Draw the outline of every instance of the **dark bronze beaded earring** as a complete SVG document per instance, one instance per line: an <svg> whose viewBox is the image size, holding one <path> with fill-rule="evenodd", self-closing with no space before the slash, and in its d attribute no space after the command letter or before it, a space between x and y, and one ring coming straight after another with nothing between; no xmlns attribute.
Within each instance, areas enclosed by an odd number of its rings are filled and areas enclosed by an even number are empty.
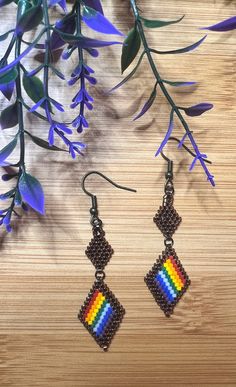
<svg viewBox="0 0 236 387"><path fill-rule="evenodd" d="M161 154L168 164L166 175L166 180L164 192L163 202L153 219L154 222L164 236L165 249L159 257L154 265L144 279L155 300L167 317L170 317L173 312L176 305L186 291L190 284L190 280L183 267L173 247L174 244L173 235L180 224L182 220L173 206L174 200L173 167L173 161L166 157L163 152ZM183 147L192 155L194 156L194 152L190 151L185 145ZM180 141L174 137L170 137L170 140Z"/></svg>
<svg viewBox="0 0 236 387"><path fill-rule="evenodd" d="M82 188L85 193L92 198L92 206L90 210L91 218L91 223L93 232L93 236L85 252L88 258L90 259L96 270L95 275L95 281L78 315L79 319L95 340L100 347L105 351L107 350L122 320L125 313L125 310L104 282L105 276L104 269L113 254L113 250L105 238L105 233L102 226L103 225L101 220L98 216L98 209L96 196L90 193L85 187L85 181L88 176L92 174L96 174L100 176L117 188L129 191L136 192L136 190L119 185L115 183L100 172L92 171L85 175L82 181Z"/></svg>

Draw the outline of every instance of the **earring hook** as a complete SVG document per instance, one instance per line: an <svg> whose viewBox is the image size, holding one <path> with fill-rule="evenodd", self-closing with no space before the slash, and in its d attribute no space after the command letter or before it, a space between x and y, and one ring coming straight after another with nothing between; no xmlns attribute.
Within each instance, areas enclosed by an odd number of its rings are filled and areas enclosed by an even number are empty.
<svg viewBox="0 0 236 387"><path fill-rule="evenodd" d="M137 192L136 190L131 188L120 185L116 183L102 173L97 171L91 171L87 173L83 177L81 185L84 192L86 194L91 197L92 201L92 206L91 210L92 215L98 214L97 213L97 197L86 189L85 186L85 182L88 176L93 175L91 174L96 174L98 175L107 181L112 185L119 189L120 189L133 192Z"/></svg>

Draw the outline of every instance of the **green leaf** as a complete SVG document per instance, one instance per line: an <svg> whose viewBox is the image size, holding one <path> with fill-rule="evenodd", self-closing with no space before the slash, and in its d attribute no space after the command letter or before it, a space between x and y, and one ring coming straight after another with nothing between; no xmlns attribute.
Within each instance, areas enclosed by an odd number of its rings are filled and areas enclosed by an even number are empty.
<svg viewBox="0 0 236 387"><path fill-rule="evenodd" d="M21 17L25 14L26 11L32 7L32 3L31 5L30 1L26 0L18 0L17 3L17 22L19 21Z"/></svg>
<svg viewBox="0 0 236 387"><path fill-rule="evenodd" d="M5 41L3 40L7 39L8 35L15 30L9 30L9 31L0 36L0 41Z"/></svg>
<svg viewBox="0 0 236 387"><path fill-rule="evenodd" d="M176 20L167 21L155 20L151 20L140 17L143 22L145 27L150 28L158 28L178 23L182 21L185 15L182 16L182 17Z"/></svg>
<svg viewBox="0 0 236 387"><path fill-rule="evenodd" d="M12 141L3 148L0 152L0 165L5 162L5 161L13 151L15 148L17 144L17 135Z"/></svg>
<svg viewBox="0 0 236 387"><path fill-rule="evenodd" d="M69 151L63 149L56 146L50 146L48 142L38 137L33 135L27 131L25 131L29 136L34 143L39 146L45 149L56 151L60 151L67 152Z"/></svg>
<svg viewBox="0 0 236 387"><path fill-rule="evenodd" d="M18 21L17 28L18 32L24 32L29 31L33 29L39 25L43 18L43 11L40 2L37 2L40 4L28 8L28 2L24 0L21 0L25 8L22 9L24 10L22 13Z"/></svg>
<svg viewBox="0 0 236 387"><path fill-rule="evenodd" d="M161 51L153 49L150 49L151 52L158 54L165 54L163 55L170 54L180 54L192 51L199 47L203 42L206 39L207 35L205 35L205 36L195 43L183 48L174 50L165 51Z"/></svg>
<svg viewBox="0 0 236 387"><path fill-rule="evenodd" d="M36 103L41 99L44 97L44 90L42 81L36 76L34 76L30 77L25 74L23 76L23 85L26 92L29 97Z"/></svg>
<svg viewBox="0 0 236 387"><path fill-rule="evenodd" d="M121 64L122 73L126 70L133 61L137 55L139 51L141 43L141 41L139 33L136 26L130 30L124 42L124 43L122 51Z"/></svg>
<svg viewBox="0 0 236 387"><path fill-rule="evenodd" d="M132 77L136 72L142 61L144 54L145 56L145 50L141 55L138 61L136 66L134 68L120 83L115 86L110 90L109 89L109 93L112 92L120 87L125 84L128 80L132 78Z"/></svg>
<svg viewBox="0 0 236 387"><path fill-rule="evenodd" d="M2 129L12 128L18 124L18 117L17 104L15 101L15 103L11 105L2 111L0 117L0 124Z"/></svg>
<svg viewBox="0 0 236 387"><path fill-rule="evenodd" d="M13 68L6 72L1 75L0 76L0 84L5 84L10 83L10 82L15 80L16 79L18 75L18 71L17 71L16 67L13 67Z"/></svg>

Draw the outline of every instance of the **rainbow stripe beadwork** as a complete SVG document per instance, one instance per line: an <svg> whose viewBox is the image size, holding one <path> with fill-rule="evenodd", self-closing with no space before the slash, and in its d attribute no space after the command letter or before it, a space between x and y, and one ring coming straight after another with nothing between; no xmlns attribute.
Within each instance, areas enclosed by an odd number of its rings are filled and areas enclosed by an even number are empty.
<svg viewBox="0 0 236 387"><path fill-rule="evenodd" d="M145 280L148 287L152 293L156 301L160 307L168 317L172 314L175 306L187 289L190 284L190 281L179 260L173 248L170 252L163 252L162 256L154 265L151 271L146 275Z"/></svg>
<svg viewBox="0 0 236 387"><path fill-rule="evenodd" d="M78 316L80 320L101 347L106 350L108 347L112 339L122 320L124 313L124 309L119 302L108 288L106 284L102 282L101 283L95 282L95 283L89 294L87 299L82 307Z"/></svg>
<svg viewBox="0 0 236 387"><path fill-rule="evenodd" d="M113 313L113 308L112 308L110 303L108 302L106 298L100 291L96 290L93 295L89 304L84 314L84 319L92 329L94 333L98 336L101 336L104 332L107 325L108 325Z"/></svg>

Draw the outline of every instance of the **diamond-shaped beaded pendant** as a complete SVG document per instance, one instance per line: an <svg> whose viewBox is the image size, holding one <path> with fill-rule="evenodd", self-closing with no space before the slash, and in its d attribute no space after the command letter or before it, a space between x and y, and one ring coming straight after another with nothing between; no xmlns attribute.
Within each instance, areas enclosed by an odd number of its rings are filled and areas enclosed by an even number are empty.
<svg viewBox="0 0 236 387"><path fill-rule="evenodd" d="M92 238L85 252L87 256L91 261L97 270L103 270L109 261L113 253L113 250L109 243L108 243L104 237L105 233L103 230L98 234L99 233L94 233L94 238Z"/></svg>
<svg viewBox="0 0 236 387"><path fill-rule="evenodd" d="M85 252L88 258L89 258L96 269L96 273L95 274L96 280L85 301L78 315L79 320L80 320L101 348L106 351L108 348L123 318L125 311L123 307L112 293L104 282L105 274L103 270L109 261L113 253L113 249L112 248L105 238L105 233L102 227L102 221L97 217L93 219L93 236Z"/></svg>
<svg viewBox="0 0 236 387"><path fill-rule="evenodd" d="M107 350L123 318L125 311L123 307L115 297L104 282L100 282L96 281L93 286L89 293L87 298L79 313L78 317L85 327L103 350Z"/></svg>
<svg viewBox="0 0 236 387"><path fill-rule="evenodd" d="M154 298L167 317L169 317L173 312L174 308L180 299L186 291L190 284L190 280L185 271L179 259L176 254L173 248L167 252L163 252L162 256L160 257L146 276L145 281Z"/></svg>
<svg viewBox="0 0 236 387"><path fill-rule="evenodd" d="M174 242L172 237L180 224L182 219L173 206L174 198L174 188L172 179L167 179L167 182L165 186L165 194L163 198L163 205L159 207L159 209L155 215L153 221L162 233L165 239L165 244L166 248L165 250L144 279L148 287L156 301L167 317L169 317L173 312L176 305L187 289L190 284L190 281L173 247Z"/></svg>
<svg viewBox="0 0 236 387"><path fill-rule="evenodd" d="M166 205L160 206L159 210L158 211L154 217L153 220L156 225L160 230L165 237L172 237L175 232L180 224L182 220L182 219L174 208L172 204L167 203Z"/></svg>

